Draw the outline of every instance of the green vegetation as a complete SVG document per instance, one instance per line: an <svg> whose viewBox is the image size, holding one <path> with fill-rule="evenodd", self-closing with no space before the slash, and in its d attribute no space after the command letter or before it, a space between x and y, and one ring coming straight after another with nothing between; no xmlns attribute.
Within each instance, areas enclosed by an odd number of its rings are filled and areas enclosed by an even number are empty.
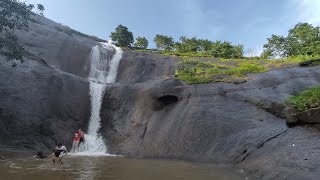
<svg viewBox="0 0 320 180"><path fill-rule="evenodd" d="M174 42L172 37L157 34L154 39L154 41L158 50L165 50L164 54L169 54L167 53L178 55L188 56L192 55L194 57L208 57L231 58L242 58L244 51L244 45L233 45L229 42L223 41L225 42L219 41L213 42L206 39L188 38L184 36L180 36L180 42Z"/></svg>
<svg viewBox="0 0 320 180"><path fill-rule="evenodd" d="M259 57L236 59L227 59L208 57L198 57L182 56L182 60L178 62L178 68L175 73L177 78L187 82L189 84L201 83L216 82L236 82L240 79L246 79L246 75L250 73L260 73L265 72L271 69L292 66L300 64L298 63L306 62L311 60L320 59L320 56L299 56L293 57L274 60L259 58ZM320 61L315 61L309 65L312 66L319 65Z"/></svg>
<svg viewBox="0 0 320 180"><path fill-rule="evenodd" d="M188 84L192 84L214 82L234 82L240 79L246 79L246 75L250 73L259 73L264 72L268 70L265 66L262 65L258 62L242 60L233 60L235 61L229 60L228 61L222 60L216 60L212 62L207 62L194 59L186 59L179 62L179 66L176 72L176 76L180 79L187 82Z"/></svg>
<svg viewBox="0 0 320 180"><path fill-rule="evenodd" d="M282 57L280 58L295 56L316 56L320 55L320 26L314 27L310 24L306 23L298 23L293 29L289 30L287 37L275 35L274 34L268 39L268 43L264 45L264 50L262 56L266 58L271 58Z"/></svg>
<svg viewBox="0 0 320 180"><path fill-rule="evenodd" d="M132 32L128 31L128 28L120 24L115 30L115 32L111 32L110 38L111 37L113 41L116 41L119 46L124 47L130 47L134 41Z"/></svg>
<svg viewBox="0 0 320 180"><path fill-rule="evenodd" d="M8 60L12 60L16 59L17 60L23 61L23 55L24 49L19 43L17 38L13 32L17 29L28 29L28 21L32 13L31 11L34 6L25 4L24 2L20 2L16 0L0 0L0 54L5 55Z"/></svg>
<svg viewBox="0 0 320 180"><path fill-rule="evenodd" d="M28 21L31 20L30 17L32 15L32 11L35 5L25 3L18 0L0 0L0 54L6 56L8 61L11 60L20 60L20 62L23 62L23 58L24 50L23 46L20 45L18 39L14 33L15 30L28 30ZM42 16L45 9L43 5L39 4L37 6L39 11ZM16 63L14 61L13 66L16 66Z"/></svg>
<svg viewBox="0 0 320 180"><path fill-rule="evenodd" d="M136 40L135 44L134 42L134 47L136 47L142 49L147 49L148 45L148 40L144 37L137 37Z"/></svg>
<svg viewBox="0 0 320 180"><path fill-rule="evenodd" d="M306 90L295 96L292 96L288 98L287 103L291 105L300 111L304 111L309 109L311 108L315 108L320 107L320 86L318 86Z"/></svg>
<svg viewBox="0 0 320 180"><path fill-rule="evenodd" d="M154 39L153 41L157 44L156 45L157 49L162 50L168 51L173 49L174 42L172 37L157 34Z"/></svg>

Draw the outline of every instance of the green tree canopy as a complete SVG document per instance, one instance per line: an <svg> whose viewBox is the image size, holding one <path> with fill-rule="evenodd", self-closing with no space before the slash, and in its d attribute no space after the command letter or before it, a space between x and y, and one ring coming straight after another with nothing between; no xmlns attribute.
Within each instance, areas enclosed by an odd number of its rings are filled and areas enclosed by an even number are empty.
<svg viewBox="0 0 320 180"><path fill-rule="evenodd" d="M219 41L213 42L206 39L197 39L196 37L190 38L184 37L186 36L181 36L180 38L180 42L175 42L174 45L175 49L179 52L204 52L210 54L211 54L215 57L226 58L242 58L243 56L244 50L244 46L242 45L234 45L229 42L223 42Z"/></svg>
<svg viewBox="0 0 320 180"><path fill-rule="evenodd" d="M298 23L294 28L289 30L287 37L282 36L274 35L267 39L268 42L264 45L264 50L262 56L270 58L271 57L283 57L303 55L320 55L320 27L314 27L310 24L306 23Z"/></svg>
<svg viewBox="0 0 320 180"><path fill-rule="evenodd" d="M111 32L110 38L111 37L113 41L116 41L119 46L124 47L130 47L134 41L132 32L128 31L128 28L120 24L115 30L115 32Z"/></svg>
<svg viewBox="0 0 320 180"><path fill-rule="evenodd" d="M264 48L263 55L266 58L272 57L270 58L283 57L287 56L287 44L286 46L287 41L285 37L276 35L273 34L270 38L267 38L268 41L269 42L262 47Z"/></svg>
<svg viewBox="0 0 320 180"><path fill-rule="evenodd" d="M0 53L7 56L8 60L12 60L16 59L22 61L24 48L20 45L19 45L17 37L14 34L14 30L18 29L22 29L27 30L28 28L28 21L32 13L33 5L28 5L18 0L0 0Z"/></svg>
<svg viewBox="0 0 320 180"><path fill-rule="evenodd" d="M162 50L172 50L173 48L174 43L173 38L168 36L162 35L157 34L154 39L154 41L156 44L157 49Z"/></svg>
<svg viewBox="0 0 320 180"><path fill-rule="evenodd" d="M176 50L180 52L196 52L200 50L201 41L196 38L197 37L190 38L184 37L186 36L181 36L180 39L181 42L176 42L175 45Z"/></svg>
<svg viewBox="0 0 320 180"><path fill-rule="evenodd" d="M209 51L211 48L212 42L210 40L206 39L203 40L202 38L200 41L200 48L199 46L200 51Z"/></svg>
<svg viewBox="0 0 320 180"><path fill-rule="evenodd" d="M143 49L147 49L148 45L148 40L144 37L137 37L136 40L135 44L134 42L134 47L137 47Z"/></svg>
<svg viewBox="0 0 320 180"><path fill-rule="evenodd" d="M210 50L212 55L215 57L224 58L242 58L243 56L244 50L244 46L242 45L233 45L229 42L225 41L226 42L217 41L213 43L212 42L211 50Z"/></svg>

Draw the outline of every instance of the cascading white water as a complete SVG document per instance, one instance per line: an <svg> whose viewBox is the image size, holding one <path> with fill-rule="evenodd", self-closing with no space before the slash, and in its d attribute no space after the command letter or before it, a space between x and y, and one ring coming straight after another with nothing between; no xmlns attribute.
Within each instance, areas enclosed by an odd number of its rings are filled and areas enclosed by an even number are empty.
<svg viewBox="0 0 320 180"><path fill-rule="evenodd" d="M107 148L102 138L98 132L100 128L100 112L101 108L102 100L107 84L114 83L116 79L118 66L120 61L122 57L122 52L121 48L115 46L110 43L101 43L101 45L93 46L91 53L91 66L89 78L90 84L91 108L91 115L87 134L85 136L85 144L81 145L77 154L90 155L104 154L107 152ZM112 58L111 52L115 50L115 53Z"/></svg>

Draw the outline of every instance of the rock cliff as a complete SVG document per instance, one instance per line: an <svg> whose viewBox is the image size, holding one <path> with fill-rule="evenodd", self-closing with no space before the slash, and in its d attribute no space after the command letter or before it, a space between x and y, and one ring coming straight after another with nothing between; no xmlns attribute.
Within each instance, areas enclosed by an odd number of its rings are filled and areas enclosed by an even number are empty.
<svg viewBox="0 0 320 180"><path fill-rule="evenodd" d="M285 119L285 108L284 100L289 96L320 83L320 67L296 67L277 69L260 74L249 75L247 82L239 84L223 83L215 83L196 85L188 85L174 77L175 68L178 57L168 56L152 53L144 53L125 50L120 64L116 83L108 86L104 96L101 112L102 126L100 132L106 141L109 153L114 153L132 157L178 159L202 162L225 163L241 167L255 178L264 179L314 179L318 178L320 156L319 149L319 125L304 125L288 128ZM90 104L88 78L90 49L101 40L83 34L39 16L35 16L30 24L30 32L17 32L19 38L26 48L25 62L14 67L1 56L0 65L0 156L5 158L15 155L31 154L40 150L48 151L59 141L69 145L73 134L73 130L80 127L86 130L89 118Z"/></svg>

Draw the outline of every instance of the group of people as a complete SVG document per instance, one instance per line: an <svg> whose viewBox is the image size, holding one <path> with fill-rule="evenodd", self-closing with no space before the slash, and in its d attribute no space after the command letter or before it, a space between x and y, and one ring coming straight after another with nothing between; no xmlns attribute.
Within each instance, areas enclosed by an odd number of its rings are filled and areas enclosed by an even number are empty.
<svg viewBox="0 0 320 180"><path fill-rule="evenodd" d="M60 164L63 164L63 160L62 162L63 156L67 155L67 151L66 147L61 144L63 143L59 143L55 148L52 155L53 156L52 161L54 165L56 162ZM71 152L76 152L80 145L80 143L84 143L84 138L85 134L81 129L77 129L79 130L76 130L74 135L73 140Z"/></svg>

